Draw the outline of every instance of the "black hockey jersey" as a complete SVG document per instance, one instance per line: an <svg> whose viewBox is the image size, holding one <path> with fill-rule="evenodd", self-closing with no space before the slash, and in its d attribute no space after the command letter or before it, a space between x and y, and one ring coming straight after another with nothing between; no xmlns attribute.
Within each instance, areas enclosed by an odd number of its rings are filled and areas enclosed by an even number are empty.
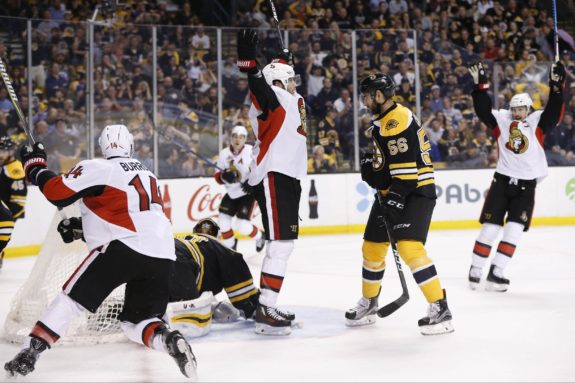
<svg viewBox="0 0 575 383"><path fill-rule="evenodd" d="M429 153L431 146L424 129L420 125L414 114L407 108L399 104L395 104L373 121L372 137L375 145L375 157L373 163L373 169L377 179L378 188L384 192L392 191L405 197L412 193L435 199L436 195L433 167Z"/></svg>
<svg viewBox="0 0 575 383"><path fill-rule="evenodd" d="M14 160L2 166L0 174L0 200L2 200L10 210L14 219L24 218L24 210L27 194L27 188L24 178L25 176L22 164L19 160Z"/></svg>

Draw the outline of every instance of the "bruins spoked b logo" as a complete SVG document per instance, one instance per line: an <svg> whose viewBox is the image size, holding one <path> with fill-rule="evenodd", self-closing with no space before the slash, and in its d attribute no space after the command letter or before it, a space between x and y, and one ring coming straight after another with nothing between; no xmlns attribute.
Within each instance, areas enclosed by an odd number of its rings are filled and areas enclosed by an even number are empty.
<svg viewBox="0 0 575 383"><path fill-rule="evenodd" d="M521 131L518 127L519 121L513 121L510 126L510 133L508 141L505 145L506 149L510 150L516 154L521 154L525 152L529 146L529 142L527 138Z"/></svg>
<svg viewBox="0 0 575 383"><path fill-rule="evenodd" d="M398 121L394 119L390 119L386 124L385 126L385 130L391 130L395 128L399 125L399 123Z"/></svg>

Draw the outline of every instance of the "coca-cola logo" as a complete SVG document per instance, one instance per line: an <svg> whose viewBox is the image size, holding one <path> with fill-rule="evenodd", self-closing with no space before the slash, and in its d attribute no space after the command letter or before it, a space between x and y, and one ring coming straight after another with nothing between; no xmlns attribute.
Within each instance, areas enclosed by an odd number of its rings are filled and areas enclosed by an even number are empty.
<svg viewBox="0 0 575 383"><path fill-rule="evenodd" d="M197 188L192 195L188 203L187 214L188 218L193 222L196 222L204 218L214 218L218 216L218 210L223 197L222 193L218 191L214 192L209 184L204 184ZM261 213L256 202L255 205L251 212L251 219L255 218Z"/></svg>
<svg viewBox="0 0 575 383"><path fill-rule="evenodd" d="M222 199L222 194L218 192L214 193L211 193L211 189L209 185L206 184L199 187L193 194L188 203L187 215L190 220L195 222L201 219L209 217L210 218L217 217L220 203Z"/></svg>

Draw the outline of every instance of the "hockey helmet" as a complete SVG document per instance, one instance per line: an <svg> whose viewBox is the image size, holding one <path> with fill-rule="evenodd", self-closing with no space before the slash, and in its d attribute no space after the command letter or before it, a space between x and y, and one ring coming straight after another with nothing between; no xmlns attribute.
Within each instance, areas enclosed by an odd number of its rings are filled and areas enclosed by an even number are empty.
<svg viewBox="0 0 575 383"><path fill-rule="evenodd" d="M531 98L528 93L520 93L513 96L510 101L510 108L525 106L526 106L528 110L533 104L533 102Z"/></svg>
<svg viewBox="0 0 575 383"><path fill-rule="evenodd" d="M231 134L232 136L236 134L238 135L242 135L246 137L248 136L248 134L247 130L244 126L240 125L237 125L233 127Z"/></svg>
<svg viewBox="0 0 575 383"><path fill-rule="evenodd" d="M9 136L3 136L1 137L0 138L0 150L10 150L14 149L15 144Z"/></svg>
<svg viewBox="0 0 575 383"><path fill-rule="evenodd" d="M290 80L296 81L296 77L294 69L289 65L281 63L272 62L263 68L262 72L267 83L271 86L275 80L282 82L282 83L286 89L288 84Z"/></svg>
<svg viewBox="0 0 575 383"><path fill-rule="evenodd" d="M199 220L193 229L193 232L197 234L207 234L214 237L217 237L220 230L219 225L215 221L210 218L204 218Z"/></svg>
<svg viewBox="0 0 575 383"><path fill-rule="evenodd" d="M389 99L395 95L395 91L396 85L393 79L388 75L380 73L375 73L366 77L361 81L360 86L360 92L365 93L370 92L372 98L375 97L375 91L379 90L383 93L385 97Z"/></svg>
<svg viewBox="0 0 575 383"><path fill-rule="evenodd" d="M118 124L116 125L107 125L103 130L100 136L99 141L100 148L103 155L106 159L114 157L131 157L133 153L133 136L125 125Z"/></svg>

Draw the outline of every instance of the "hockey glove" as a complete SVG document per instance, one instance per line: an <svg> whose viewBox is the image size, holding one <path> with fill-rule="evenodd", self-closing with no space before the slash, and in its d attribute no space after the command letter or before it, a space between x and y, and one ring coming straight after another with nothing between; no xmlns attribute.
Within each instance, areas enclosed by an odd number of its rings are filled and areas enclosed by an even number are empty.
<svg viewBox="0 0 575 383"><path fill-rule="evenodd" d="M240 71L246 73L256 73L258 70L258 64L256 58L256 51L259 40L257 31L252 29L242 29L238 32L237 39L237 50L238 58L237 65Z"/></svg>
<svg viewBox="0 0 575 383"><path fill-rule="evenodd" d="M237 172L230 169L224 169L221 174L221 178L224 183L229 184L237 182L238 178L238 176Z"/></svg>
<svg viewBox="0 0 575 383"><path fill-rule="evenodd" d="M72 218L61 220L57 227L57 230L65 243L70 243L76 240L80 239L83 241L85 241L83 234L82 220L78 217L72 217Z"/></svg>
<svg viewBox="0 0 575 383"><path fill-rule="evenodd" d="M43 170L47 168L47 155L43 145L41 142L36 142L33 146L27 145L23 146L20 151L20 157L23 164L26 177L28 181L35 185L38 185L36 180L39 173Z"/></svg>
<svg viewBox="0 0 575 383"><path fill-rule="evenodd" d="M361 176L362 180L366 182L369 186L374 187L373 176L373 153L369 152L363 152L360 157L360 168Z"/></svg>
<svg viewBox="0 0 575 383"><path fill-rule="evenodd" d="M472 77L475 85L475 88L481 90L485 90L489 88L487 77L483 65L480 61L479 63L468 66L468 70Z"/></svg>
<svg viewBox="0 0 575 383"><path fill-rule="evenodd" d="M549 84L553 92L561 92L563 88L563 84L565 80L566 76L566 72L563 64L559 61L552 64L549 76Z"/></svg>
<svg viewBox="0 0 575 383"><path fill-rule="evenodd" d="M253 194L253 187L250 185L249 185L248 181L246 181L241 184L242 189L246 194L251 195Z"/></svg>
<svg viewBox="0 0 575 383"><path fill-rule="evenodd" d="M289 65L293 67L294 66L294 62L293 55L289 50L284 48L277 55L272 62L276 62Z"/></svg>
<svg viewBox="0 0 575 383"><path fill-rule="evenodd" d="M380 192L376 193L377 198L385 216L393 223L398 222L404 210L405 204L405 197L398 193L394 192L390 190L384 197Z"/></svg>

